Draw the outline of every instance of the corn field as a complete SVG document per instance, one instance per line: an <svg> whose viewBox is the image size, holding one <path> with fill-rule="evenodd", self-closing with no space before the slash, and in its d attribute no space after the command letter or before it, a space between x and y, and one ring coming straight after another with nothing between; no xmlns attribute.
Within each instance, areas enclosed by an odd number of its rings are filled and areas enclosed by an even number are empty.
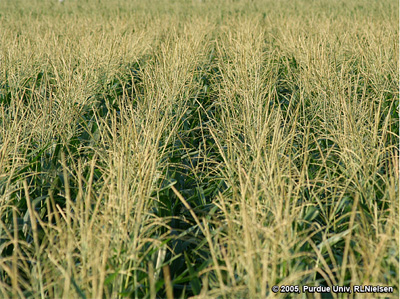
<svg viewBox="0 0 400 299"><path fill-rule="evenodd" d="M0 298L388 298L399 298L399 4L393 0L235 0L198 1L172 0L114 0L104 1L2 0L0 4ZM382 286L389 290L362 293L357 286ZM311 287L330 288L328 293L313 292ZM337 286L349 287L352 293L335 291Z"/></svg>

